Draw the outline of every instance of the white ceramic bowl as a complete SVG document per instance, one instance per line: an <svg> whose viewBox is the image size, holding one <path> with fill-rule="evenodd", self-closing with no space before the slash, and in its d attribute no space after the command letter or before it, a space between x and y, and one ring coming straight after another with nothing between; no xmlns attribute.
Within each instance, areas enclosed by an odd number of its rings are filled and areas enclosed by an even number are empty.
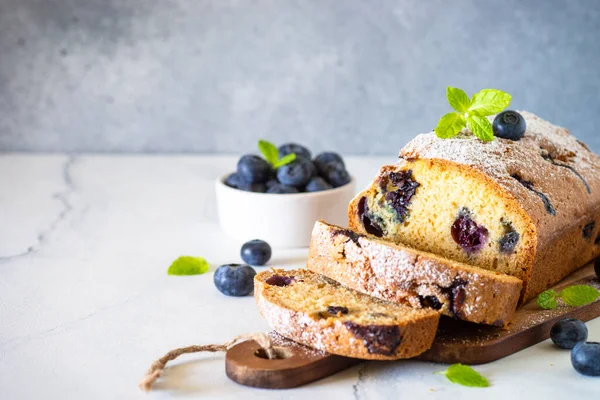
<svg viewBox="0 0 600 400"><path fill-rule="evenodd" d="M355 193L355 182L354 178L344 186L329 190L309 193L287 194L272 194L248 192L229 187L223 183L227 176L218 179L216 183L216 191L218 215L221 227L226 234L242 242L254 239L261 239L267 241L271 246L282 248L305 247L309 245L312 231L315 221L322 219L330 223L347 226L347 208Z"/></svg>

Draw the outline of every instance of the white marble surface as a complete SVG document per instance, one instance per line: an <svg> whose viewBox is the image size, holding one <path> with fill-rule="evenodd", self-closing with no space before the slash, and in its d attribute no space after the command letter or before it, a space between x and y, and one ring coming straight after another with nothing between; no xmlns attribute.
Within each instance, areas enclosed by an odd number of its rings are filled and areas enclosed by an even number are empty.
<svg viewBox="0 0 600 400"><path fill-rule="evenodd" d="M495 363L476 367L493 382L489 389L471 389L452 384L432 373L445 367L422 362L367 363L299 389L280 391L252 389L235 384L225 377L223 354L189 355L173 363L149 395L137 389L137 382L153 360L171 348L189 344L220 343L238 334L269 330L255 308L253 298L228 298L217 292L212 283L212 272L196 277L167 277L166 270L171 261L182 254L202 255L212 263L211 271L222 263L238 261L239 243L224 237L217 224L212 180L232 168L235 157L120 156L0 155L0 399L45 399L274 398L439 399L468 398L504 399L518 394L518 398L591 398L600 392L600 378L587 378L577 374L570 365L569 352L558 350L547 341ZM349 158L348 163L360 187L367 184L385 158ZM306 256L306 250L275 251L272 266L300 267ZM589 323L590 339L600 340L600 318Z"/></svg>

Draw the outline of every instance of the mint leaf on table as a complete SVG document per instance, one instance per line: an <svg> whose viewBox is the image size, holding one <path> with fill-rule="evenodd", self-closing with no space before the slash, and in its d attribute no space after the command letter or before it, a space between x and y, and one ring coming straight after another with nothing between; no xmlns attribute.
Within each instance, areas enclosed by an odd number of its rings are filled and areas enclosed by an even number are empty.
<svg viewBox="0 0 600 400"><path fill-rule="evenodd" d="M464 116L460 114L456 113L448 113L442 117L439 121L437 126L435 129L436 136L443 138L451 138L455 136L465 127L467 122Z"/></svg>
<svg viewBox="0 0 600 400"><path fill-rule="evenodd" d="M537 300L537 304L543 309L553 309L557 307L557 299L558 295L557 292L551 289L552 290L547 290L543 292L538 296Z"/></svg>
<svg viewBox="0 0 600 400"><path fill-rule="evenodd" d="M600 294L598 290L591 286L587 285L575 285L566 288L560 292L560 296L565 303L570 306L575 307L582 306L594 302L598 298Z"/></svg>
<svg viewBox="0 0 600 400"><path fill-rule="evenodd" d="M471 101L466 93L462 89L450 87L447 87L446 97L451 107L458 112L463 113L467 112L471 104Z"/></svg>
<svg viewBox="0 0 600 400"><path fill-rule="evenodd" d="M484 142L488 142L494 140L493 128L492 125L486 117L474 114L470 114L467 119L468 125L473 134Z"/></svg>
<svg viewBox="0 0 600 400"><path fill-rule="evenodd" d="M492 125L486 117L500 112L510 105L511 95L505 92L495 89L484 89L477 93L470 99L466 93L460 89L452 87L447 87L446 96L449 104L455 111L444 115L439 121L434 131L437 137L444 139L455 137L463 128L468 127L474 135L483 141L488 142L494 140L494 135Z"/></svg>
<svg viewBox="0 0 600 400"><path fill-rule="evenodd" d="M167 271L168 275L184 276L189 275L196 275L206 273L209 269L209 264L205 259L201 257L185 256L181 256L172 263Z"/></svg>
<svg viewBox="0 0 600 400"><path fill-rule="evenodd" d="M446 370L439 373L444 374L451 382L470 387L489 387L490 385L488 380L476 371L471 367L466 365L460 364L453 364Z"/></svg>
<svg viewBox="0 0 600 400"><path fill-rule="evenodd" d="M279 156L279 152L276 146L270 142L263 140L259 140L258 145L259 149L266 161L270 164L276 169L287 164L288 164L296 159L295 153L291 153L286 155L280 159Z"/></svg>

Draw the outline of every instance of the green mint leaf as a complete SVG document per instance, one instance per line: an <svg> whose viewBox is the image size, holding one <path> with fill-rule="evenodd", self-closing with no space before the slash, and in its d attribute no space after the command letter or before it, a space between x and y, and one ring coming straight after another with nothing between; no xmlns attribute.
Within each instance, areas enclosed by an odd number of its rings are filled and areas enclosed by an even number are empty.
<svg viewBox="0 0 600 400"><path fill-rule="evenodd" d="M466 125L466 120L464 116L460 114L453 112L445 115L439 120L438 124L434 130L437 137L445 139L455 137Z"/></svg>
<svg viewBox="0 0 600 400"><path fill-rule="evenodd" d="M570 306L575 307L582 306L594 302L598 298L600 294L598 290L591 286L587 285L575 285L565 288L560 294L560 296L565 303Z"/></svg>
<svg viewBox="0 0 600 400"><path fill-rule="evenodd" d="M296 154L294 153L289 153L280 159L273 165L275 169L290 163L296 159Z"/></svg>
<svg viewBox="0 0 600 400"><path fill-rule="evenodd" d="M467 120L468 126L474 135L483 141L488 142L494 140L493 128L492 125L487 118L482 116L476 115L469 115Z"/></svg>
<svg viewBox="0 0 600 400"><path fill-rule="evenodd" d="M557 292L551 289L543 292L538 296L537 300L537 304L543 309L553 309L557 307Z"/></svg>
<svg viewBox="0 0 600 400"><path fill-rule="evenodd" d="M466 365L460 364L452 364L447 370L442 372L451 382L470 387L489 387L490 385L487 379L480 374L471 367Z"/></svg>
<svg viewBox="0 0 600 400"><path fill-rule="evenodd" d="M509 106L511 99L511 95L502 91L494 89L484 89L473 95L472 102L468 109L469 114L475 114L481 116L487 116L499 113Z"/></svg>
<svg viewBox="0 0 600 400"><path fill-rule="evenodd" d="M274 166L278 162L279 158L279 153L277 147L273 144L265 140L259 140L258 147L263 156L270 164Z"/></svg>
<svg viewBox="0 0 600 400"><path fill-rule="evenodd" d="M204 258L200 257L185 256L181 256L172 263L168 270L168 275L175 275L179 276L188 275L196 275L206 273L209 269L209 264Z"/></svg>
<svg viewBox="0 0 600 400"><path fill-rule="evenodd" d="M467 94L462 90L458 88L447 87L446 95L449 103L452 108L460 113L464 113L468 111L471 102Z"/></svg>

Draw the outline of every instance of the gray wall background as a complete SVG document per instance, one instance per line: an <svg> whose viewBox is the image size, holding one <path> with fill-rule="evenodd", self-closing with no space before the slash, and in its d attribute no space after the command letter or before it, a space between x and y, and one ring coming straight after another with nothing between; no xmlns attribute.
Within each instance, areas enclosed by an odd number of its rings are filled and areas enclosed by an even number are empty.
<svg viewBox="0 0 600 400"><path fill-rule="evenodd" d="M514 95L511 108L526 109L566 127L600 153L600 8L599 0L506 0L500 1L442 0L297 0L0 0L0 151L183 152L246 152L255 148L255 141L262 136L278 143L297 140L318 150L330 149L359 154L393 154L416 133L430 130L449 108L445 99L445 86L463 87L469 94L485 87L497 87Z"/></svg>

